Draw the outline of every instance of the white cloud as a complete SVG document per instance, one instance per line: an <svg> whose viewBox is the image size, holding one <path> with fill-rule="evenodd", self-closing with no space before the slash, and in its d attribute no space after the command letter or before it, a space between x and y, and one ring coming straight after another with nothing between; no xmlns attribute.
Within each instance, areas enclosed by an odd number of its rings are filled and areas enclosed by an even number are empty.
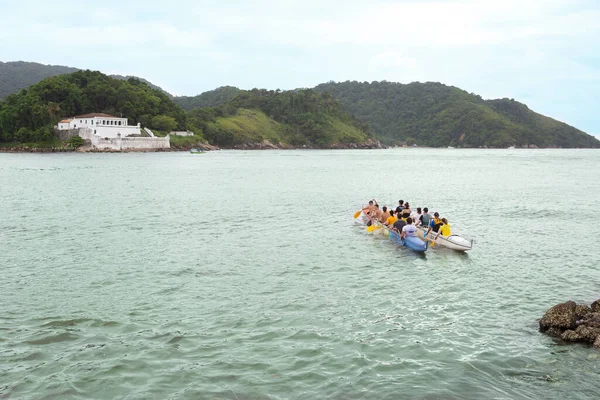
<svg viewBox="0 0 600 400"><path fill-rule="evenodd" d="M283 89L310 85L329 80L441 81L487 97L511 97L528 102L536 111L550 114L586 130L600 130L600 120L595 110L600 107L595 95L600 89L600 63L596 58L600 48L600 6L596 0L531 0L377 1L267 0L194 1L173 0L167 4L137 0L106 0L99 5L86 4L73 0L46 2L31 0L3 0L3 12L0 16L0 37L12 39L0 41L0 53L5 61L20 59L100 69L106 72L139 75L179 94L195 94L227 83L247 88L258 86Z"/></svg>

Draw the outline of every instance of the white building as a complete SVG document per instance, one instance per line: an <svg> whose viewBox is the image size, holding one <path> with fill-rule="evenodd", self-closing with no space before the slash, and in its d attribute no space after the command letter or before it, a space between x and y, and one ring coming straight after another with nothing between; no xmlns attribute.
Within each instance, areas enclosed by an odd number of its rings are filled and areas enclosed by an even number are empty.
<svg viewBox="0 0 600 400"><path fill-rule="evenodd" d="M135 126L129 126L126 118L122 118L100 113L93 113L91 114L79 115L72 118L61 120L55 128L60 131L69 130L68 136L75 134L90 142L92 149L105 150L124 151L156 149L166 149L170 148L170 136L162 137L155 137L150 130L146 128L145 131L148 135L141 137L141 128L139 123Z"/></svg>
<svg viewBox="0 0 600 400"><path fill-rule="evenodd" d="M61 130L78 129L87 128L92 130L94 134L102 138L109 138L126 137L132 135L141 135L141 130L139 122L136 126L129 126L127 118L122 118L100 113L93 113L89 114L79 115L69 119L60 120L56 129Z"/></svg>

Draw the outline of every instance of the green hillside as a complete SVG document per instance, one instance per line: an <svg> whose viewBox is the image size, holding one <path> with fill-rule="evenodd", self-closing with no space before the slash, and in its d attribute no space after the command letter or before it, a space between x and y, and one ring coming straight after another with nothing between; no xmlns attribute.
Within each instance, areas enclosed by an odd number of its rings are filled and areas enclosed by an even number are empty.
<svg viewBox="0 0 600 400"><path fill-rule="evenodd" d="M213 90L201 93L200 95L194 96L179 96L174 98L174 101L184 109L189 111L195 108L217 107L225 103L240 94L243 90L230 86L224 86Z"/></svg>
<svg viewBox="0 0 600 400"><path fill-rule="evenodd" d="M0 100L11 94L16 94L21 90L39 82L48 77L73 73L81 69L71 67L55 65L48 65L32 62L17 61L15 62L0 62ZM174 97L159 87L144 79L132 76L110 75L113 78L121 80L128 80L131 78L138 79L153 88L162 91L170 97Z"/></svg>
<svg viewBox="0 0 600 400"><path fill-rule="evenodd" d="M596 138L568 125L536 113L530 110L526 106L511 99L485 100L478 96L457 88L437 83L420 83L402 84L383 81L368 83L346 81L341 83L330 82L316 86L315 91L331 93L348 110L371 126L382 141L391 144L416 144L425 146L500 147L534 145L540 147L565 147L569 148L586 147L600 147L600 142Z"/></svg>
<svg viewBox="0 0 600 400"><path fill-rule="evenodd" d="M9 96L0 103L0 142L30 142L50 140L52 127L62 118L88 113L99 112L128 117L130 125L140 122L143 126L161 130L188 129L186 113L163 92L152 88L137 79L118 80L96 71L79 71L71 74L50 77L15 94Z"/></svg>
<svg viewBox="0 0 600 400"><path fill-rule="evenodd" d="M300 90L284 92L253 89L252 91L244 91L230 101L215 108L201 108L192 110L189 115L189 122L203 131L205 137L213 144L224 147L233 147L249 143L260 143L266 140L274 144L297 147L303 146L327 148L374 143L372 135L368 128L343 109L337 100L327 93L318 93L312 90Z"/></svg>

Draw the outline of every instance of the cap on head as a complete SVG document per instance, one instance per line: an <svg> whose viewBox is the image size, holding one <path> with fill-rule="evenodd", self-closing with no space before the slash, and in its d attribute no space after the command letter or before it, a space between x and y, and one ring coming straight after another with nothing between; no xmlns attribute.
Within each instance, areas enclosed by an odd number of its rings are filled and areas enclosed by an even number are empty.
<svg viewBox="0 0 600 400"><path fill-rule="evenodd" d="M439 213L437 212L435 212L434 215L435 217L439 217Z"/></svg>

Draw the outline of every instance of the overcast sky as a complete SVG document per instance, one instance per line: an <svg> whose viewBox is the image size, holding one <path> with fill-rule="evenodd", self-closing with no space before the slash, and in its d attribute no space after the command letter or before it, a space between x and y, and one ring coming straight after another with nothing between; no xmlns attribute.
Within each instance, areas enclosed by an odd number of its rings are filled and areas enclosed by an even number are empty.
<svg viewBox="0 0 600 400"><path fill-rule="evenodd" d="M178 0L155 2L144 0L62 1L0 0L0 61L23 60L101 70L106 73L141 76L177 95L193 95L225 85L251 88L288 89L313 86L326 81L437 81L491 98L509 97L525 103L534 110L570 124L589 133L600 134L600 0L448 0L428 1L282 0L278 1Z"/></svg>

